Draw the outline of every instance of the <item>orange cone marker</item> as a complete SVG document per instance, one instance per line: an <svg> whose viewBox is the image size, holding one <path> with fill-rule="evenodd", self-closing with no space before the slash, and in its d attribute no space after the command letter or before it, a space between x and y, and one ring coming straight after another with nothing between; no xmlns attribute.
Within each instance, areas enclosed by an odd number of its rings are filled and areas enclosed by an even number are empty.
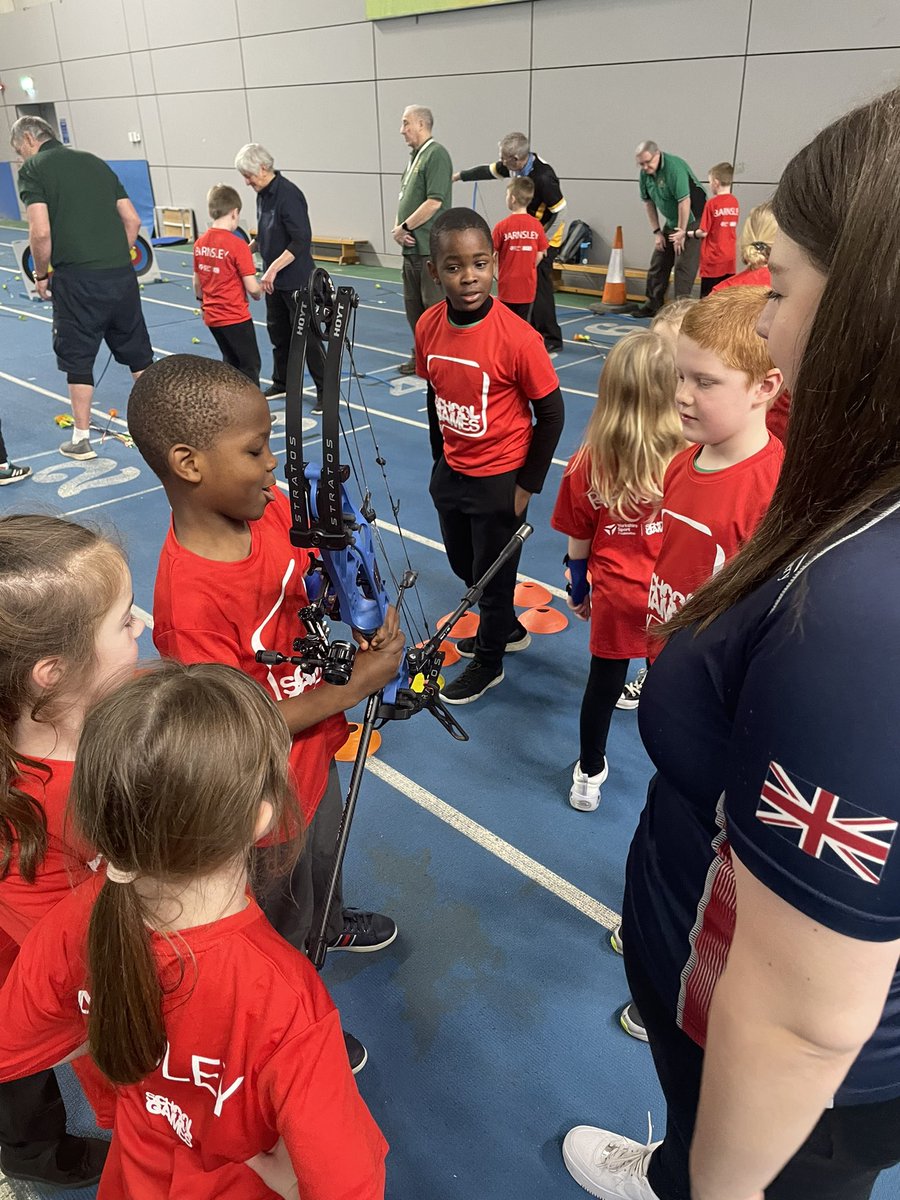
<svg viewBox="0 0 900 1200"><path fill-rule="evenodd" d="M620 307L625 305L627 300L624 267L622 227L617 225L604 288L601 303L613 307Z"/></svg>
<svg viewBox="0 0 900 1200"><path fill-rule="evenodd" d="M567 627L568 621L564 613L549 607L543 606L527 610L519 618L521 624L533 634L550 634L559 632Z"/></svg>
<svg viewBox="0 0 900 1200"><path fill-rule="evenodd" d="M514 594L514 605L518 607L530 608L547 605L551 602L551 594L543 585L530 581L523 581L516 586Z"/></svg>
<svg viewBox="0 0 900 1200"><path fill-rule="evenodd" d="M344 762L351 762L355 760L360 740L361 724L351 722L347 739L335 754L335 759ZM380 733L376 730L372 732L368 747L367 757L371 756L380 748L382 740Z"/></svg>
<svg viewBox="0 0 900 1200"><path fill-rule="evenodd" d="M479 623L479 616L470 611L461 616L452 629L449 636L455 639L467 638L476 635ZM436 622L435 628L438 629L444 624L451 614L447 613Z"/></svg>

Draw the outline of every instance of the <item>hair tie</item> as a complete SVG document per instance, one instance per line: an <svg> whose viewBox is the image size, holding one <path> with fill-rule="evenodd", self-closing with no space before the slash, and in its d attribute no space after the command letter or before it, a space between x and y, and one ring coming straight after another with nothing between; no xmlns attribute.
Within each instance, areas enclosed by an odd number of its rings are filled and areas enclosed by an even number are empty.
<svg viewBox="0 0 900 1200"><path fill-rule="evenodd" d="M107 865L106 878L111 882L118 884L129 884L134 882L137 877L137 872L122 870L109 863Z"/></svg>

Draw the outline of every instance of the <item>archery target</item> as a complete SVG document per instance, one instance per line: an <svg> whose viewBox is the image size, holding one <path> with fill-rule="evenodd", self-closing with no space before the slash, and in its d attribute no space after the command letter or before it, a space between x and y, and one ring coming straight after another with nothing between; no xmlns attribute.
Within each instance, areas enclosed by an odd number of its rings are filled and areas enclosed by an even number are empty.
<svg viewBox="0 0 900 1200"><path fill-rule="evenodd" d="M160 272L156 262L150 237L145 228L142 226L131 252L132 265L136 275L142 284L160 280Z"/></svg>
<svg viewBox="0 0 900 1200"><path fill-rule="evenodd" d="M27 294L30 299L36 298L37 294L34 279L33 259L30 248L30 244L26 241L14 241L12 245L17 268L21 274L22 280Z"/></svg>

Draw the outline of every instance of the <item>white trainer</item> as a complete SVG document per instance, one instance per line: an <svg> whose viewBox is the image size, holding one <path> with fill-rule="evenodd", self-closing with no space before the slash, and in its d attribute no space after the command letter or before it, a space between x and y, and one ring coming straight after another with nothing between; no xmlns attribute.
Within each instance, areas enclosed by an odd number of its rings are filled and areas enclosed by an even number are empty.
<svg viewBox="0 0 900 1200"><path fill-rule="evenodd" d="M583 773L581 769L580 761L576 763L573 772L573 784L569 793L569 802L572 807L581 811L595 811L599 805L601 794L601 786L606 780L608 776L608 762L605 757L602 771L598 775L590 776Z"/></svg>
<svg viewBox="0 0 900 1200"><path fill-rule="evenodd" d="M563 1156L566 1168L575 1181L588 1193L603 1200L659 1200L647 1179L647 1168L652 1154L661 1142L642 1144L621 1134L592 1126L577 1126L569 1131L563 1142Z"/></svg>
<svg viewBox="0 0 900 1200"><path fill-rule="evenodd" d="M610 937L610 943L614 951L620 955L624 955L624 946L622 934L622 927L619 923L611 932Z"/></svg>

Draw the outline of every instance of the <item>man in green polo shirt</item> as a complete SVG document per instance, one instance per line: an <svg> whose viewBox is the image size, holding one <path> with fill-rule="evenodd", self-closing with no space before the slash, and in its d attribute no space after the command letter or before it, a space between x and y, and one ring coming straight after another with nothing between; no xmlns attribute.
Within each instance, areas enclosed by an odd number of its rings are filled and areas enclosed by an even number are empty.
<svg viewBox="0 0 900 1200"><path fill-rule="evenodd" d="M18 178L19 193L26 212L36 288L41 299L53 301L53 345L59 369L66 374L74 421L73 437L59 447L61 454L79 461L96 458L89 439L94 360L104 339L117 361L129 367L135 379L153 360L151 345L142 312L138 285L130 254L141 222L118 177L104 161L91 154L63 147L46 121L28 115L17 120L11 130L11 145L23 161Z"/></svg>
<svg viewBox="0 0 900 1200"><path fill-rule="evenodd" d="M696 239L686 239L686 230L695 228L700 219L707 195L686 161L672 154L662 152L655 142L645 140L636 147L635 155L640 171L640 192L655 240L655 247L648 271L645 303L632 309L632 315L651 318L663 304L673 266L675 270L675 299L690 297L699 266L700 242Z"/></svg>
<svg viewBox="0 0 900 1200"><path fill-rule="evenodd" d="M413 334L419 318L426 309L443 299L443 290L431 278L426 266L429 256L429 240L431 227L438 214L450 207L452 190L452 164L448 151L432 138L433 118L431 110L423 106L413 105L404 110L401 122L401 133L410 149L410 160L402 177L396 219L391 235L402 251L404 301L407 319ZM398 368L401 374L410 375L416 373L414 350L410 360Z"/></svg>

